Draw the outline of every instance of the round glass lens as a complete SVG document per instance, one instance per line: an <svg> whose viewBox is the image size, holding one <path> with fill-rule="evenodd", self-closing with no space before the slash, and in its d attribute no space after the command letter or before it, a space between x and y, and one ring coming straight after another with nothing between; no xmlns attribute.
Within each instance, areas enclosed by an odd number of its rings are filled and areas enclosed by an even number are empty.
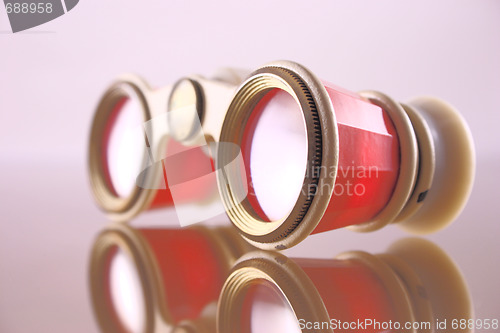
<svg viewBox="0 0 500 333"><path fill-rule="evenodd" d="M114 190L119 197L128 197L136 185L136 179L141 171L145 146L144 133L142 128L143 118L140 104L137 100L129 98L125 98L115 106L116 109L110 120L112 122L107 142L106 151L106 158L107 168L111 184Z"/></svg>
<svg viewBox="0 0 500 333"><path fill-rule="evenodd" d="M274 89L264 96L253 111L256 113L255 119L249 121L251 139L250 154L246 154L245 158L249 158L249 165L253 192L264 215L272 222L286 217L293 208L301 191L307 166L308 152L307 135L304 118L298 103L291 95L281 89Z"/></svg>

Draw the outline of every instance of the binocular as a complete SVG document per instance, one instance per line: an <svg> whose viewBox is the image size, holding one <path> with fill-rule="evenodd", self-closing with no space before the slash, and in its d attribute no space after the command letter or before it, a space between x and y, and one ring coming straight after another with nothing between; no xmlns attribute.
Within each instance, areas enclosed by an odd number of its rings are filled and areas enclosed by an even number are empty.
<svg viewBox="0 0 500 333"><path fill-rule="evenodd" d="M210 79L195 75L183 78L171 86L153 89L143 80L133 75L121 77L110 86L100 101L93 121L89 149L89 171L93 193L99 206L115 221L128 221L145 210L174 206L182 223L188 224L225 213L244 238L261 249L285 249L297 244L311 234L345 227L360 232L374 231L394 222L410 232L420 234L434 232L450 224L463 209L472 188L475 165L474 147L468 126L460 114L448 103L432 97L420 97L403 104L378 91L351 92L320 79L307 68L291 61L279 61L267 64L250 73L234 70L222 70Z"/></svg>

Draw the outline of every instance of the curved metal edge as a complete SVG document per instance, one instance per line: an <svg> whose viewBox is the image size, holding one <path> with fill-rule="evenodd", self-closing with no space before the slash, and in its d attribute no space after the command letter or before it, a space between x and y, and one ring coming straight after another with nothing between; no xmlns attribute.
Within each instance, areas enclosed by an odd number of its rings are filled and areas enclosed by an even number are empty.
<svg viewBox="0 0 500 333"><path fill-rule="evenodd" d="M234 332L238 331L237 326L240 322L239 314L246 289L254 283L263 280L277 288L294 313L297 319L304 319L310 322L322 322L330 320L327 310L315 286L303 270L295 263L282 254L262 251L257 251L245 255L237 262L223 287L218 303L217 320L217 328L219 333ZM331 330L322 330L321 332L334 332Z"/></svg>

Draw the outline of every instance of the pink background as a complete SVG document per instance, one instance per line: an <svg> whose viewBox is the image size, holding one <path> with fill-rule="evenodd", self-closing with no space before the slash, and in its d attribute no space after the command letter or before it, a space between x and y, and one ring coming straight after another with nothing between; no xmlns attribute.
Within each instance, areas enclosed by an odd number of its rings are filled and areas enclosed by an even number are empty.
<svg viewBox="0 0 500 333"><path fill-rule="evenodd" d="M134 72L144 76L154 87L172 83L183 75L196 73L208 76L220 67L231 66L251 69L273 60L288 59L302 63L322 78L351 90L376 89L402 101L421 94L437 95L455 105L469 122L475 140L478 163L476 184L468 206L457 222L446 230L430 237L456 260L468 281L478 318L499 318L500 298L497 238L500 234L498 202L500 155L500 116L498 99L500 95L500 2L496 1L279 1L224 2L212 1L110 1L82 0L72 11L56 20L22 33L11 34L4 8L0 9L0 286L0 332L97 332L88 299L87 272L89 250L96 233L108 222L92 201L86 174L86 148L92 113L100 95L114 77L124 72ZM345 250L383 251L393 241L407 235L394 226L376 233L359 235L348 231L337 231L314 236L287 253L293 256L331 257ZM173 212L156 212L141 217L134 225L157 224L176 225Z"/></svg>

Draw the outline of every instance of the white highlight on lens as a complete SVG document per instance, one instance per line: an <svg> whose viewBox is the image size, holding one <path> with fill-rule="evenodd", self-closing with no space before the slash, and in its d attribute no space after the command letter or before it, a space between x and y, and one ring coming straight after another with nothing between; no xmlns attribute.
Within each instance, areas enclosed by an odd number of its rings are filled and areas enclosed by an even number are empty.
<svg viewBox="0 0 500 333"><path fill-rule="evenodd" d="M250 169L254 191L262 209L269 219L273 221L286 217L294 206L300 193L306 170L308 149L305 122L300 107L293 97L282 90L278 90L264 108L256 126L251 146Z"/></svg>
<svg viewBox="0 0 500 333"><path fill-rule="evenodd" d="M110 266L110 288L111 298L116 312L124 326L133 333L140 333L144 330L146 314L145 313L145 301L143 291L137 270L131 258L119 249L112 259Z"/></svg>
<svg viewBox="0 0 500 333"><path fill-rule="evenodd" d="M107 150L107 163L112 185L119 197L128 197L135 187L136 179L141 171L145 146L144 136L142 128L143 119L141 107L140 103L134 98L128 98L119 111L110 133Z"/></svg>
<svg viewBox="0 0 500 333"><path fill-rule="evenodd" d="M300 327L291 307L283 297L276 291L274 287L265 285L256 285L252 291L254 292L250 318L251 330L252 333L269 333L276 332L299 333L301 332Z"/></svg>

